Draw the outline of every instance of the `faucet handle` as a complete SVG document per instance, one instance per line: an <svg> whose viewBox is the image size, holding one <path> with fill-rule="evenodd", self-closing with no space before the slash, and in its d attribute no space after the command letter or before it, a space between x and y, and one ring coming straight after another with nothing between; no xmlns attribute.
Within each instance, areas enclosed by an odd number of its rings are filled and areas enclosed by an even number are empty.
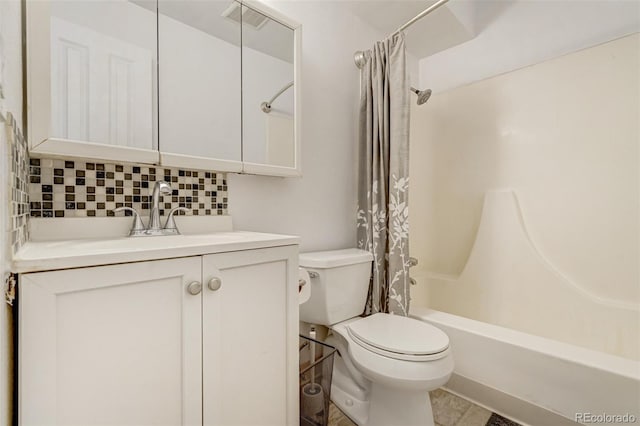
<svg viewBox="0 0 640 426"><path fill-rule="evenodd" d="M165 223L164 230L169 232L166 233L170 233L176 235L180 235L180 233L175 222L174 215L175 212L178 211L189 212L189 209L182 207L175 207L170 211L166 221Z"/></svg>
<svg viewBox="0 0 640 426"><path fill-rule="evenodd" d="M146 229L140 216L136 210L132 208L128 207L119 207L111 211L115 213L125 211L130 211L133 213L134 219L132 226L129 233L129 236L140 236L144 234Z"/></svg>

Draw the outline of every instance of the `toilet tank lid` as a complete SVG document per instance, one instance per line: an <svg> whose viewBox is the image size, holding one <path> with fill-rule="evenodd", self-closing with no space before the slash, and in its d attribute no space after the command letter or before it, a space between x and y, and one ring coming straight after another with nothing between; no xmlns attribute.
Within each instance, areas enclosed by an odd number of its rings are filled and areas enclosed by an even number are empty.
<svg viewBox="0 0 640 426"><path fill-rule="evenodd" d="M373 255L366 251L354 248L348 249L302 253L299 256L299 263L301 267L320 268L331 268L369 262L373 261Z"/></svg>

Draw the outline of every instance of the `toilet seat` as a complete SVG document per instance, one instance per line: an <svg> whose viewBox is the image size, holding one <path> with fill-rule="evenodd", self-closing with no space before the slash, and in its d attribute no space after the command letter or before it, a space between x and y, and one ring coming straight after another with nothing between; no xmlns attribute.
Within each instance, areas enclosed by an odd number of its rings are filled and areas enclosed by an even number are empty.
<svg viewBox="0 0 640 426"><path fill-rule="evenodd" d="M367 318L357 317L335 325L331 328L334 335L341 336L344 340L345 346L338 349L365 378L380 385L406 390L433 389L442 385L447 381L453 370L453 358L451 354L451 348L447 347L444 351L430 355L415 356L415 358L403 359L398 358L403 354L396 354L378 349L372 346L368 348L352 338L352 334L349 330L350 326ZM386 316L392 316L388 314L380 314ZM415 361L428 361L426 362L413 362ZM339 342L336 347L340 346Z"/></svg>
<svg viewBox="0 0 640 426"><path fill-rule="evenodd" d="M364 348L379 355L398 360L423 362L435 360L446 356L449 345L448 335L435 327L415 319L394 315L379 313L349 323L345 328L349 336L355 343Z"/></svg>

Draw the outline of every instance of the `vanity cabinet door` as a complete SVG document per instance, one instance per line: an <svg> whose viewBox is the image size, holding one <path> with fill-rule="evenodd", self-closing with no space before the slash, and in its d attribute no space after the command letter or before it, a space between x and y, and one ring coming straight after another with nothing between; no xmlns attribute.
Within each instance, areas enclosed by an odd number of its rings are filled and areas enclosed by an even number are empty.
<svg viewBox="0 0 640 426"><path fill-rule="evenodd" d="M189 283L201 281L201 257L186 258L27 274L20 276L19 377L19 425L202 425L202 387L201 293L193 295L188 292Z"/></svg>
<svg viewBox="0 0 640 426"><path fill-rule="evenodd" d="M224 425L272 425L277 426L298 424L298 358L297 343L298 315L297 292L297 245L204 256L203 261L203 424L207 426Z"/></svg>

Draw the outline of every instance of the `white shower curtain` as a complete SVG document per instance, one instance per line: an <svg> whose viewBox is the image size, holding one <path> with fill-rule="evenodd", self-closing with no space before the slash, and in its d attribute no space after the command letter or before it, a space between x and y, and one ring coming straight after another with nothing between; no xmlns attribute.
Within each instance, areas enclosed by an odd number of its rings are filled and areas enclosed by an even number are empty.
<svg viewBox="0 0 640 426"><path fill-rule="evenodd" d="M359 134L360 163L359 167L358 210L358 248L370 251L374 257L372 277L365 313L386 312L408 316L410 299L409 258L408 187L409 181L409 82L405 48L404 34L400 33L376 44L372 50L365 52L366 61L361 70L361 92Z"/></svg>

